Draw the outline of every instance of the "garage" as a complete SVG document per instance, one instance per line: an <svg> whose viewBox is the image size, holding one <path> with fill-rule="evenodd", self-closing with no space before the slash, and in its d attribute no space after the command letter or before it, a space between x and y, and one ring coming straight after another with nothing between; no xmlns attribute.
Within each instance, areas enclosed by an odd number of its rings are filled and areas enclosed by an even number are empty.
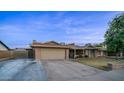
<svg viewBox="0 0 124 93"><path fill-rule="evenodd" d="M38 60L63 60L68 59L69 51L69 47L65 46L66 45L61 45L53 41L51 41L49 42L43 43L33 42L32 46L35 52L35 59Z"/></svg>
<svg viewBox="0 0 124 93"><path fill-rule="evenodd" d="M67 49L61 49L47 48L41 48L41 59L65 59L66 55L65 56L66 50Z"/></svg>

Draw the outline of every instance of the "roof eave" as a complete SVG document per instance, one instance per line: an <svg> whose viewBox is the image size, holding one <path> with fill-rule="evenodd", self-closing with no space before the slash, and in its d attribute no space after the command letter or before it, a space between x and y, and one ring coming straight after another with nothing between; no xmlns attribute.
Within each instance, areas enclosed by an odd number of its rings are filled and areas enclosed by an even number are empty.
<svg viewBox="0 0 124 93"><path fill-rule="evenodd" d="M1 41L0 42L1 44L9 50L12 50L10 48Z"/></svg>
<svg viewBox="0 0 124 93"><path fill-rule="evenodd" d="M31 45L32 48L58 48L65 49L69 49L69 47L63 46L47 46L35 45Z"/></svg>

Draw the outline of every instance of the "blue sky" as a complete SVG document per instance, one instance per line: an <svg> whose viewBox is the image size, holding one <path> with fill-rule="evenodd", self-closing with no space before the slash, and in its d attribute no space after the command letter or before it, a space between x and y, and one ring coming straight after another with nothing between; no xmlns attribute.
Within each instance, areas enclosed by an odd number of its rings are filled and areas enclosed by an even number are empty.
<svg viewBox="0 0 124 93"><path fill-rule="evenodd" d="M122 13L120 12L104 12L106 11L98 12L92 11L94 12L82 12L84 11L80 12L47 12L43 11L41 12L0 12L0 40L4 42L6 44L11 48L22 47L28 47L29 44L32 43L32 40L36 40L40 42L50 41L52 40L60 42L71 43L83 44L88 43L99 43L104 41L104 35L108 27L108 22L112 20L116 15Z"/></svg>

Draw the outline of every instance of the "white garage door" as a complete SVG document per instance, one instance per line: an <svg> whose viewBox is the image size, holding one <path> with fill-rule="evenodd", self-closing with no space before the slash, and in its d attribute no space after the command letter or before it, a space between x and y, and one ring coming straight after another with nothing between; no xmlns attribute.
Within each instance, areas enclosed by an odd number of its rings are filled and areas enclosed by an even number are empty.
<svg viewBox="0 0 124 93"><path fill-rule="evenodd" d="M41 51L41 59L65 59L65 49L61 49L47 48L42 48Z"/></svg>

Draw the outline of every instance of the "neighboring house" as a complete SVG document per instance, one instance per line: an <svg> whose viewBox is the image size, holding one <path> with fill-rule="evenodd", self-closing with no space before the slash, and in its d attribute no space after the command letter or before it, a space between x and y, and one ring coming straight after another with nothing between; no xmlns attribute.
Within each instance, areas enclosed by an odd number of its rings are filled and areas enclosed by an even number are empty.
<svg viewBox="0 0 124 93"><path fill-rule="evenodd" d="M0 42L0 51L7 51L11 49L1 41Z"/></svg>
<svg viewBox="0 0 124 93"><path fill-rule="evenodd" d="M39 43L35 41L36 42L33 42L31 46L33 49L35 53L35 59L38 60L51 60L58 59L61 60L59 59L64 60L69 58L69 47L65 45L60 45L59 43L52 41L47 42L43 43Z"/></svg>
<svg viewBox="0 0 124 93"><path fill-rule="evenodd" d="M94 47L89 46L85 47L73 45L62 45L54 41L44 42L46 43L40 43L35 41L35 42L32 43L31 47L33 48L35 55L35 59L38 60L47 60L45 59L49 60L58 59L63 59L63 60L71 58L71 59L85 57L89 57L89 58L102 56L106 56L106 50L101 49Z"/></svg>
<svg viewBox="0 0 124 93"><path fill-rule="evenodd" d="M3 60L12 58L12 51L11 53L10 48L1 41L0 42L0 61Z"/></svg>

